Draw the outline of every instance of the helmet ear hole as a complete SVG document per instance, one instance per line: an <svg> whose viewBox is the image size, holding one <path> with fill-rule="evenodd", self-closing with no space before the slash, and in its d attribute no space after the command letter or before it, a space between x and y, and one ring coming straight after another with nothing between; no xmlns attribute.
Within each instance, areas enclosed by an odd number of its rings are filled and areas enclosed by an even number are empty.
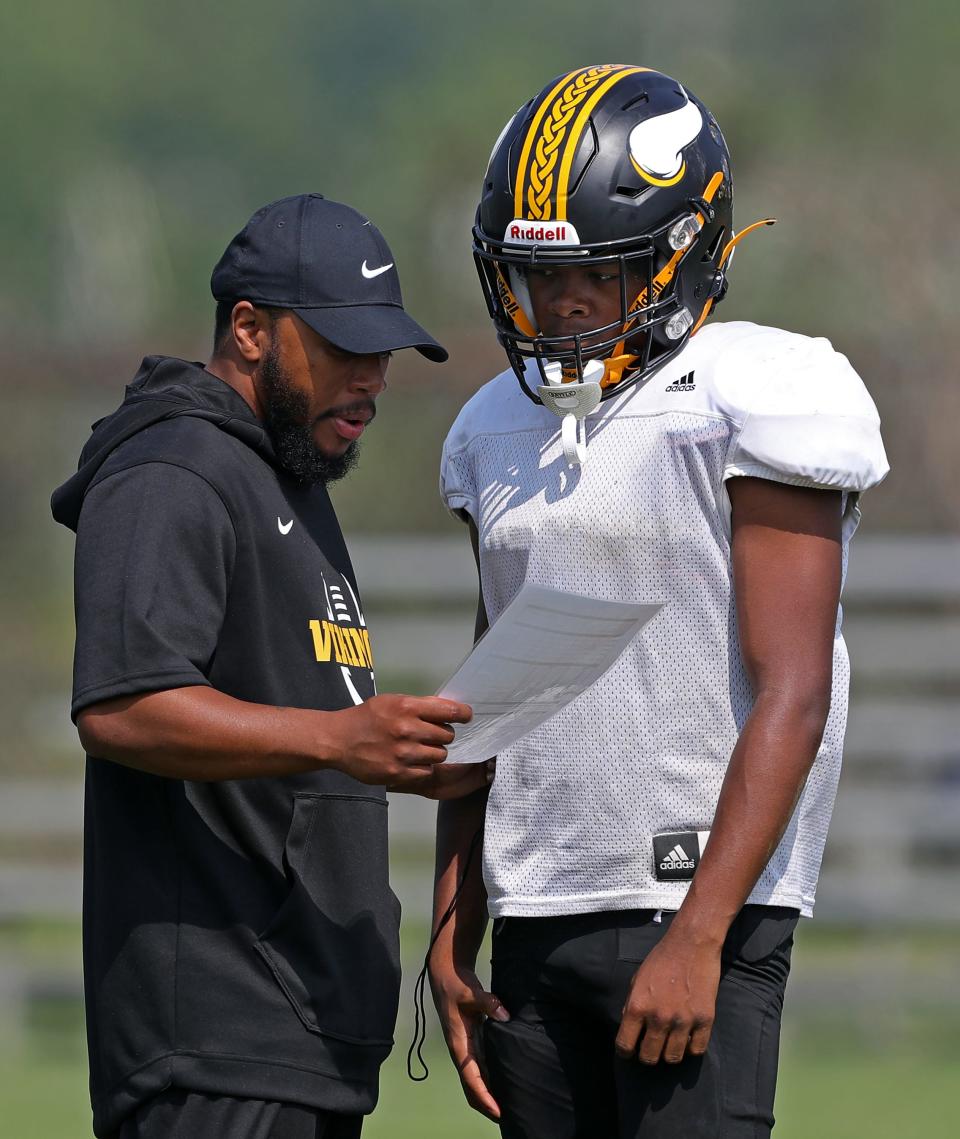
<svg viewBox="0 0 960 1139"><path fill-rule="evenodd" d="M724 242L726 231L726 227L720 226L713 240L701 258L701 262L705 264L710 263L716 264L724 247Z"/></svg>

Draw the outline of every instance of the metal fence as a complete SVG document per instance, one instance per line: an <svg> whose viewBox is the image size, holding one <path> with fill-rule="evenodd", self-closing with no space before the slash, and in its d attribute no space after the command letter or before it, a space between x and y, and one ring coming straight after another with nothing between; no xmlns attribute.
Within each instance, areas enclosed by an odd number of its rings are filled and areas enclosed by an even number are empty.
<svg viewBox="0 0 960 1139"><path fill-rule="evenodd" d="M960 923L960 890L955 889L960 857L960 561L960 540L950 537L864 537L855 540L844 598L846 635L852 660L854 679L843 776L818 895L818 917L860 923L888 922ZM416 686L419 691L433 691L453 670L470 647L476 598L475 570L465 535L389 537L353 536L349 542L376 643L378 672L383 686ZM0 919L28 916L72 917L80 912L79 860L83 791L79 776L69 780L7 780L0 791ZM408 796L394 796L390 810L395 843L431 843L433 805ZM400 868L400 891L409 905L425 911L429 895L429 871L405 882Z"/></svg>

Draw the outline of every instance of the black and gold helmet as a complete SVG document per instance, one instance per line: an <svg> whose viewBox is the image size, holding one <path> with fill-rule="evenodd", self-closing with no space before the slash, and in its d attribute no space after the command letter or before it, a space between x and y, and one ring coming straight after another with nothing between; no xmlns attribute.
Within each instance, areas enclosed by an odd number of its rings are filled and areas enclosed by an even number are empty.
<svg viewBox="0 0 960 1139"><path fill-rule="evenodd" d="M537 399L525 378L527 361L537 360L541 375L531 375L536 385L544 382L546 362L559 361L566 378L583 381L584 361L602 360L604 397L652 373L679 352L726 291L725 260L733 239L730 156L719 126L707 108L673 78L641 66L605 65L582 68L555 79L515 114L496 141L485 177L473 235L477 268L497 334L526 392ZM547 337L535 325L524 274L531 267L612 265L618 265L621 284L621 319L573 337Z"/></svg>

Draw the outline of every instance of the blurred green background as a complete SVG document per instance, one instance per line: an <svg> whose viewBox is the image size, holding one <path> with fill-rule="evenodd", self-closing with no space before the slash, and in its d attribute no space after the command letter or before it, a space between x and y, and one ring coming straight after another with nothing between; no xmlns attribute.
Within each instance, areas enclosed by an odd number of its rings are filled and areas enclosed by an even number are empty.
<svg viewBox="0 0 960 1139"><path fill-rule="evenodd" d="M831 337L864 375L880 409L894 474L866 499L864 531L855 544L846 609L855 676L846 777L828 852L816 921L801 928L789 996L776 1133L786 1139L943 1134L960 1067L960 903L955 883L960 854L960 530L956 300L960 251L956 214L960 133L954 98L960 10L953 0L811 0L799 6L699 0L678 4L447 2L235 3L41 0L2 12L0 179L0 317L3 323L0 592L0 702L6 745L0 755L0 1120L15 1139L89 1139L79 979L80 754L69 718L72 537L49 521L48 494L73 468L90 422L113 408L144 353L207 358L212 318L208 273L228 240L263 202L314 189L369 213L392 243L410 310L452 349L447 368L398 357L359 468L335 493L354 553L381 665L380 687L432 691L469 644L473 582L462 535L441 509L434 486L442 436L465 398L503 365L476 283L468 240L477 191L492 142L514 109L557 73L586 63L639 62L678 76L717 114L733 153L738 225L772 214L781 221L742 246L720 319L749 319ZM403 934L407 974L398 1049L386 1070L381 1107L364 1134L397 1137L495 1134L465 1107L431 1025L433 1076L421 1086L406 1082L402 1060L410 1030L409 990L423 950L430 874L429 806L395 802L394 876L407 913Z"/></svg>

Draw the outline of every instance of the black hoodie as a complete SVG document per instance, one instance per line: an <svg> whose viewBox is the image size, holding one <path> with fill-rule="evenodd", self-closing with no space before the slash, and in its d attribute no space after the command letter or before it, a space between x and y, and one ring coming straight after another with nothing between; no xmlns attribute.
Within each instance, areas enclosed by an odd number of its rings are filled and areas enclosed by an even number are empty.
<svg viewBox="0 0 960 1139"><path fill-rule="evenodd" d="M391 1047L399 985L398 904L387 883L386 795L335 771L279 778L199 783L163 778L88 756L84 864L84 969L95 1133L104 1136L143 1101L168 1086L217 1094L292 1101L340 1112L370 1112L376 1102L378 1069ZM370 644L345 544L325 488L303 488L279 470L266 432L239 395L196 363L149 356L114 414L96 424L76 474L53 495L53 517L77 532L76 581L77 640L72 713L113 697L204 684L240 699L262 704L336 710L374 694Z"/></svg>

